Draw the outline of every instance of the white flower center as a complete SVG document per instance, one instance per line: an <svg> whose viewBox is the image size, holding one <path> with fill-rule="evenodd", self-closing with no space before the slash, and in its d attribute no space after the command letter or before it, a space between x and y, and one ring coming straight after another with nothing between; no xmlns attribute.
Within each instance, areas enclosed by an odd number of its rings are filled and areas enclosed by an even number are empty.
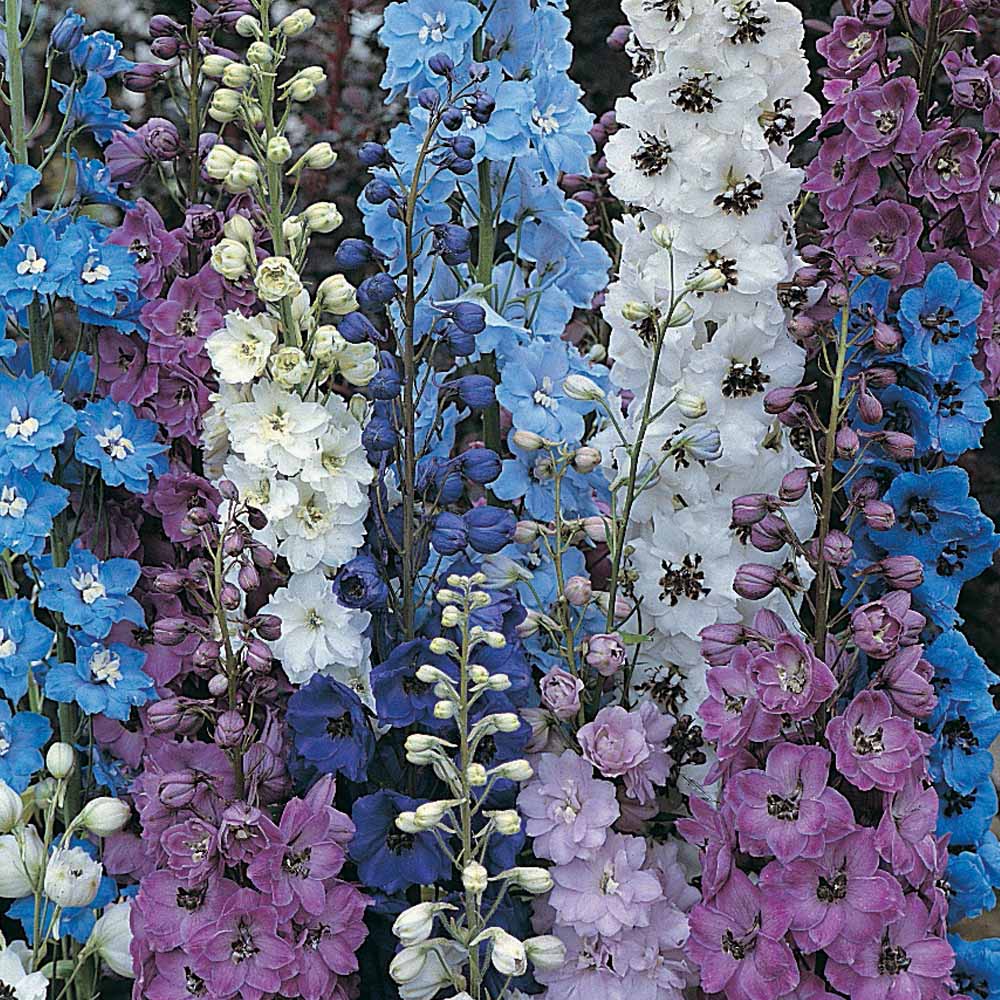
<svg viewBox="0 0 1000 1000"><path fill-rule="evenodd" d="M445 13L440 11L434 15L422 14L423 26L419 29L418 38L423 45L429 42L440 43L445 39L447 28L447 19Z"/></svg>
<svg viewBox="0 0 1000 1000"><path fill-rule="evenodd" d="M117 425L108 429L102 434L97 435L96 439L100 447L114 460L125 460L135 452L135 447L129 438L125 436L121 425Z"/></svg>
<svg viewBox="0 0 1000 1000"><path fill-rule="evenodd" d="M29 416L22 417L17 407L12 407L9 422L5 429L5 435L8 440L18 436L25 441L29 440L38 431L40 426L37 419Z"/></svg>
<svg viewBox="0 0 1000 1000"><path fill-rule="evenodd" d="M544 376L542 380L541 385L533 394L533 399L536 404L550 411L554 411L558 409L558 401L551 394L554 388L552 379L548 376Z"/></svg>
<svg viewBox="0 0 1000 1000"><path fill-rule="evenodd" d="M260 422L260 428L263 438L268 441L276 442L287 438L290 432L291 422L290 415L279 410L262 415Z"/></svg>
<svg viewBox="0 0 1000 1000"><path fill-rule="evenodd" d="M106 596L107 591L100 579L97 571L92 573L81 570L72 580L73 586L80 592L82 601L88 605L92 605L98 600Z"/></svg>
<svg viewBox="0 0 1000 1000"><path fill-rule="evenodd" d="M533 124L545 135L549 135L560 130L560 126L556 116L558 110L555 105L550 104L544 111L537 107L533 109L531 117Z"/></svg>
<svg viewBox="0 0 1000 1000"><path fill-rule="evenodd" d="M305 619L305 623L306 627L314 631L320 631L324 626L324 620L316 608L311 608L306 612Z"/></svg>
<svg viewBox="0 0 1000 1000"><path fill-rule="evenodd" d="M122 678L120 667L120 658L109 650L101 650L92 657L90 664L90 671L96 683L106 683L113 689Z"/></svg>
<svg viewBox="0 0 1000 1000"><path fill-rule="evenodd" d="M88 259L87 264L81 275L82 281L86 284L94 284L100 282L107 281L111 275L111 269L104 264L96 262L97 258L92 257Z"/></svg>
<svg viewBox="0 0 1000 1000"><path fill-rule="evenodd" d="M15 642L9 637L4 629L0 627L0 659L5 659L11 657L16 653L17 649Z"/></svg>
<svg viewBox="0 0 1000 1000"><path fill-rule="evenodd" d="M44 257L40 257L34 245L22 246L24 253L24 259L17 265L16 270L19 276L32 275L36 275L44 273L47 267L47 261Z"/></svg>
<svg viewBox="0 0 1000 1000"><path fill-rule="evenodd" d="M600 891L606 895L611 895L617 893L619 885L614 877L614 871L613 866L609 863L602 874L600 885Z"/></svg>
<svg viewBox="0 0 1000 1000"><path fill-rule="evenodd" d="M19 496L15 488L10 486L3 486L0 490L0 517L11 517L17 519L23 518L26 512L28 504L24 497Z"/></svg>

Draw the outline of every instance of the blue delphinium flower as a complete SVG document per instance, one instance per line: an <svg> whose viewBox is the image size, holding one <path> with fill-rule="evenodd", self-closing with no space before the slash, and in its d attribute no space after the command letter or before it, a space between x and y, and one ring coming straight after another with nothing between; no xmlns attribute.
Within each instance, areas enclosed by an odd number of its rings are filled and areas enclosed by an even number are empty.
<svg viewBox="0 0 1000 1000"><path fill-rule="evenodd" d="M394 822L401 812L415 810L422 801L385 789L362 797L355 802L352 816L357 829L349 849L350 855L357 865L359 874L365 885L390 893L401 891L412 885L433 885L446 879L451 871L451 863L430 832L411 834L400 831Z"/></svg>
<svg viewBox="0 0 1000 1000"><path fill-rule="evenodd" d="M0 148L0 225L8 227L15 225L20 217L21 207L27 197L37 186L42 178L39 171L27 164L16 164L5 148Z"/></svg>
<svg viewBox="0 0 1000 1000"><path fill-rule="evenodd" d="M996 900L990 879L985 868L983 859L976 853L964 851L958 854L950 856L947 869L947 879L949 887L948 916L950 921L957 921L968 918L974 918L995 907Z"/></svg>
<svg viewBox="0 0 1000 1000"><path fill-rule="evenodd" d="M116 131L122 131L129 118L127 112L116 110L107 94L107 84L105 78L95 72L90 72L83 86L53 82L53 87L63 94L58 106L69 125L90 130L98 142L104 144L110 141Z"/></svg>
<svg viewBox="0 0 1000 1000"><path fill-rule="evenodd" d="M72 408L64 402L62 394L54 389L44 373L31 377L21 375L13 379L8 378L0 379L0 475L12 469L23 470L32 468L42 473L50 473L54 467L53 450L63 443L67 431L75 424L76 416Z"/></svg>
<svg viewBox="0 0 1000 1000"><path fill-rule="evenodd" d="M120 643L113 643L108 646L88 640L87 636L76 636L76 663L60 663L51 667L46 677L44 689L47 697L61 703L75 703L88 715L101 715L122 721L129 719L132 707L144 704L155 697L153 679L142 670L146 654Z"/></svg>
<svg viewBox="0 0 1000 1000"><path fill-rule="evenodd" d="M959 279L953 267L945 261L935 266L926 278L922 287L909 289L901 297L898 318L905 340L902 354L907 362L916 367L924 367L935 376L948 377L956 365L967 359L976 351L976 322L982 309L982 291L972 282Z"/></svg>
<svg viewBox="0 0 1000 1000"><path fill-rule="evenodd" d="M135 63L121 56L122 42L108 31L99 30L85 35L70 52L70 59L75 69L82 72L95 74L104 78L111 78L135 67Z"/></svg>
<svg viewBox="0 0 1000 1000"><path fill-rule="evenodd" d="M74 149L70 155L75 167L75 179L74 200L84 204L98 204L109 205L126 210L134 204L118 195L118 186L112 178L110 168L100 160L81 157Z"/></svg>
<svg viewBox="0 0 1000 1000"><path fill-rule="evenodd" d="M341 773L354 782L363 780L374 751L374 737L363 706L357 695L343 684L321 675L317 675L292 695L288 701L287 718L296 751L321 774Z"/></svg>
<svg viewBox="0 0 1000 1000"><path fill-rule="evenodd" d="M130 594L140 576L140 567L134 560L113 558L103 562L77 544L71 551L67 565L63 567L47 567L41 574L42 587L37 602L42 607L62 614L68 624L79 628L89 636L99 640L107 635L113 625L120 621L129 621L142 627L146 624L141 606Z"/></svg>
<svg viewBox="0 0 1000 1000"><path fill-rule="evenodd" d="M984 426L991 416L982 385L982 375L970 359L956 365L948 377L934 381L930 398L931 416L927 438L915 435L919 446L927 445L922 450L939 450L948 462L955 462L964 452L980 448Z"/></svg>
<svg viewBox="0 0 1000 1000"><path fill-rule="evenodd" d="M429 663L449 673L455 673L450 659L431 653L429 640L423 637L397 644L383 661L374 665L371 674L372 691L375 697L378 717L380 724L400 728L416 723L429 724L433 721L433 709L437 699L432 686L416 678L416 671L423 663Z"/></svg>
<svg viewBox="0 0 1000 1000"><path fill-rule="evenodd" d="M29 671L32 665L44 660L51 648L56 634L36 620L30 601L22 598L0 600L0 689L12 702L17 703L27 692Z"/></svg>
<svg viewBox="0 0 1000 1000"><path fill-rule="evenodd" d="M71 255L67 254L52 228L39 218L34 217L25 221L13 231L8 242L0 251L0 296L11 310L22 310L37 296L55 295L72 266Z"/></svg>
<svg viewBox="0 0 1000 1000"><path fill-rule="evenodd" d="M915 553L915 548L923 539L930 548L932 541L945 541L974 529L981 515L979 504L970 496L968 475L961 467L947 466L934 470L927 470L916 473L904 472L894 477L883 498L896 511L896 523L892 528L880 533L880 542L884 548Z"/></svg>
<svg viewBox="0 0 1000 1000"><path fill-rule="evenodd" d="M556 72L538 76L531 82L530 93L525 95L521 108L530 129L533 143L547 177L554 181L560 172L572 174L587 174L589 170L589 157L594 151L594 142L589 132L594 121L580 102L582 91L565 73Z"/></svg>
<svg viewBox="0 0 1000 1000"><path fill-rule="evenodd" d="M44 765L41 749L52 735L51 723L43 716L32 712L12 712L7 702L0 700L0 778L19 793L27 788L33 775Z"/></svg>
<svg viewBox="0 0 1000 1000"><path fill-rule="evenodd" d="M106 242L109 230L84 220L73 225L64 235L67 251L73 254L74 266L59 289L61 295L72 300L90 316L99 315L113 317L118 309L119 297L130 298L136 296L139 279L133 256L127 248Z"/></svg>
<svg viewBox="0 0 1000 1000"><path fill-rule="evenodd" d="M991 1000L1000 995L1000 938L991 938L975 941L968 941L958 935L949 935L949 942L955 951L956 961L953 976L957 993L965 996L972 1000Z"/></svg>
<svg viewBox="0 0 1000 1000"><path fill-rule="evenodd" d="M23 473L12 471L7 474L0 485L0 548L5 548L16 554L41 554L45 539L51 532L54 517L67 506L68 491L47 481L37 471L29 470Z"/></svg>
<svg viewBox="0 0 1000 1000"><path fill-rule="evenodd" d="M130 404L106 398L88 403L78 416L79 437L75 447L75 457L84 464L100 469L103 481L110 486L124 485L132 494L145 495L149 490L150 476L159 477L167 471L166 445L155 441L159 427L152 421L138 418Z"/></svg>

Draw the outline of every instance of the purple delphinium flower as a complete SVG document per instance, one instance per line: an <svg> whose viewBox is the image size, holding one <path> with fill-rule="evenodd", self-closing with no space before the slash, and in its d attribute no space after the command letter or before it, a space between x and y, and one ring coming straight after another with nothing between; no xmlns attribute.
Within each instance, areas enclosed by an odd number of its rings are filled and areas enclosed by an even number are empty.
<svg viewBox="0 0 1000 1000"><path fill-rule="evenodd" d="M955 961L954 953L948 941L937 934L926 906L918 894L908 896L903 914L880 934L872 935L861 941L853 958L848 963L831 958L826 967L826 974L833 986L856 1000L894 1000L905 997L909 1000L935 1000L942 995L942 982L947 979Z"/></svg>
<svg viewBox="0 0 1000 1000"><path fill-rule="evenodd" d="M844 131L824 141L817 155L806 167L806 180L802 188L817 194L825 216L831 225L839 229L848 219L855 208L869 201L878 193L880 186L880 176L877 168L864 158L854 159L848 157L848 148L851 143L851 133Z"/></svg>
<svg viewBox="0 0 1000 1000"><path fill-rule="evenodd" d="M937 703L937 696L931 682L934 672L933 666L923 658L923 646L907 646L885 662L872 679L872 689L884 691L897 711L902 715L917 718L925 718L930 715Z"/></svg>
<svg viewBox="0 0 1000 1000"><path fill-rule="evenodd" d="M220 820L218 837L220 854L230 866L250 861L267 847L282 839L278 829L268 816L259 809L244 802L235 802L227 807L223 812Z"/></svg>
<svg viewBox="0 0 1000 1000"><path fill-rule="evenodd" d="M136 255L136 262L140 277L140 292L145 299L155 299L162 290L170 267L178 260L183 248L182 241L167 230L158 211L146 199L139 199L134 207L127 212L121 225L112 232L107 242L126 247Z"/></svg>
<svg viewBox="0 0 1000 1000"><path fill-rule="evenodd" d="M184 946L199 936L202 928L211 923L222 904L239 886L227 879L211 879L203 883L190 885L172 872L161 870L152 873L142 879L133 907L133 917L136 933L140 933L154 949L168 951L179 945Z"/></svg>
<svg viewBox="0 0 1000 1000"><path fill-rule="evenodd" d="M914 770L906 775L900 790L884 796L884 809L876 831L874 843L881 856L897 875L907 876L911 882L919 882L920 878L912 873L927 868L932 862L934 851L934 832L938 814L938 797L935 789L927 784Z"/></svg>
<svg viewBox="0 0 1000 1000"><path fill-rule="evenodd" d="M197 276L192 278L177 277L172 283L166 298L148 302L141 311L141 318L149 333L149 357L156 362L174 361L178 356L196 357L203 352L206 339L223 325L223 317L216 300L210 297L213 288Z"/></svg>
<svg viewBox="0 0 1000 1000"><path fill-rule="evenodd" d="M725 802L717 811L708 803L693 795L688 802L692 818L679 819L676 825L678 831L688 843L698 848L700 853L702 889L705 898L710 898L719 892L733 870L734 856L737 846L737 837L732 806Z"/></svg>
<svg viewBox="0 0 1000 1000"><path fill-rule="evenodd" d="M650 905L661 897L661 887L655 875L642 869L646 854L646 843L642 838L611 834L589 858L577 859L549 870L555 884L548 900L558 915L561 923L571 925L580 934L616 935L623 929L648 926L650 918Z"/></svg>
<svg viewBox="0 0 1000 1000"><path fill-rule="evenodd" d="M847 800L827 785L831 756L824 748L783 743L770 751L764 771L753 769L740 772L730 783L728 798L734 803L741 849L757 857L773 854L780 862L789 862L797 858L814 858L822 855L827 843L844 837L855 828L853 812Z"/></svg>
<svg viewBox="0 0 1000 1000"><path fill-rule="evenodd" d="M223 863L218 851L218 830L215 826L196 816L192 816L168 829L161 838L161 844L167 855L169 868L188 885L196 885L220 877Z"/></svg>
<svg viewBox="0 0 1000 1000"><path fill-rule="evenodd" d="M887 659L893 656L901 646L909 646L918 642L920 633L926 622L926 617L911 608L912 595L905 591L892 591L874 601L861 606L852 613L851 626L854 641L861 650L874 659Z"/></svg>
<svg viewBox="0 0 1000 1000"><path fill-rule="evenodd" d="M921 742L910 720L894 716L889 698L883 692L863 691L855 697L842 714L832 719L826 727L826 737L835 754L837 770L861 791L877 788L886 791L895 791L901 788L911 764L922 755Z"/></svg>
<svg viewBox="0 0 1000 1000"><path fill-rule="evenodd" d="M871 83L851 92L847 99L844 114L844 122L855 140L850 152L851 158L869 158L875 167L885 166L896 154L913 154L918 150L922 135L921 125L916 113L919 96L915 81L909 77L899 77L880 83Z"/></svg>
<svg viewBox="0 0 1000 1000"><path fill-rule="evenodd" d="M267 895L242 888L232 893L220 907L216 915L189 944L190 953L212 996L222 998L238 996L245 1000L261 1000L265 996L279 992L295 957L294 947L279 932L279 915Z"/></svg>
<svg viewBox="0 0 1000 1000"><path fill-rule="evenodd" d="M710 668L706 678L708 696L698 709L698 713L705 723L703 730L705 738L717 743L717 752L720 758L730 756L749 741L764 742L775 737L780 731L780 719L765 711L759 697L758 689L751 676L753 654L744 647L735 650L729 666Z"/></svg>
<svg viewBox="0 0 1000 1000"><path fill-rule="evenodd" d="M733 1000L774 1000L787 995L799 983L799 971L792 950L783 939L787 929L787 916L769 895L753 884L744 873L735 870L724 888L710 901L696 906L690 916L691 936L688 949L700 972L702 988L709 994L722 993Z"/></svg>
<svg viewBox="0 0 1000 1000"><path fill-rule="evenodd" d="M925 134L918 156L918 162L909 179L909 190L912 195L925 197L942 213L955 205L958 196L978 190L980 183L979 158L983 145L978 134L971 128L936 129Z"/></svg>
<svg viewBox="0 0 1000 1000"><path fill-rule="evenodd" d="M525 785L518 797L518 807L525 820L525 833L534 840L534 852L559 864L567 864L575 858L585 857L603 845L611 826L620 814L613 784L595 778L590 764L571 750L566 750L560 755L544 753L538 762L535 778Z"/></svg>
<svg viewBox="0 0 1000 1000"><path fill-rule="evenodd" d="M918 210L912 206L888 199L874 206L859 208L851 213L846 222L846 227L834 238L834 248L841 257L870 258L880 262L890 262L899 265L899 274L895 281L902 284L913 284L923 277L926 267L923 253L920 249L920 240L923 229L923 220Z"/></svg>
<svg viewBox="0 0 1000 1000"><path fill-rule="evenodd" d="M860 942L880 933L885 924L899 916L903 910L903 895L899 884L889 873L879 870L880 858L875 848L873 831L864 828L829 846L820 858L810 860L800 859L786 864L776 861L767 865L761 874L761 884L765 891L773 891L778 905L786 908L790 929L799 948L807 954L822 949L844 961L849 961Z"/></svg>
<svg viewBox="0 0 1000 1000"><path fill-rule="evenodd" d="M673 727L673 719L659 711L652 702L645 702L637 709L630 712L619 706L608 706L601 710L593 721L580 728L578 736L583 756L606 777L622 777L628 794L642 804L648 804L655 796L654 786L664 784L669 773L670 759L663 746Z"/></svg>
<svg viewBox="0 0 1000 1000"><path fill-rule="evenodd" d="M825 57L830 68L835 74L850 78L855 78L865 73L872 64L884 56L886 49L886 40L884 32L871 28L856 17L840 16L834 20L833 29L816 43L817 50Z"/></svg>
<svg viewBox="0 0 1000 1000"><path fill-rule="evenodd" d="M789 634L779 639L771 650L756 655L752 662L752 669L759 688L761 701L766 711L800 720L810 718L821 704L825 703L836 688L836 679L826 664L817 658L801 637Z"/></svg>

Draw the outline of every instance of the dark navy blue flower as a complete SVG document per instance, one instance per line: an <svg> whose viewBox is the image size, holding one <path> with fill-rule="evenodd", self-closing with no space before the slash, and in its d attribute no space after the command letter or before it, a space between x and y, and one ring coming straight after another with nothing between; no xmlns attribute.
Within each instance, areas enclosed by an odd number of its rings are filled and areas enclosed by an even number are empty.
<svg viewBox="0 0 1000 1000"><path fill-rule="evenodd" d="M370 555L360 554L342 566L333 580L333 590L340 603L346 607L369 610L385 607L388 596L388 588L378 565Z"/></svg>
<svg viewBox="0 0 1000 1000"><path fill-rule="evenodd" d="M79 437L75 447L75 457L84 464L100 469L103 481L110 486L124 485L132 494L145 495L150 488L150 476L159 477L167 471L167 445L157 442L158 426L152 421L138 418L130 404L105 398L95 402L89 402L78 416Z"/></svg>
<svg viewBox="0 0 1000 1000"><path fill-rule="evenodd" d="M444 881L451 874L451 863L430 832L411 834L400 831L394 822L401 812L415 810L422 801L387 789L357 799L352 815L357 831L348 851L356 864L361 881L366 885L388 893L398 892L412 885L434 885Z"/></svg>
<svg viewBox="0 0 1000 1000"><path fill-rule="evenodd" d="M479 485L489 484L499 476L502 466L499 456L493 450L483 447L473 447L462 453L461 458L461 466L463 475L470 481Z"/></svg>
<svg viewBox="0 0 1000 1000"><path fill-rule="evenodd" d="M0 600L0 690L15 704L27 693L29 672L32 666L45 659L48 655L55 637L54 633L35 619L31 603L22 597L8 600Z"/></svg>
<svg viewBox="0 0 1000 1000"><path fill-rule="evenodd" d="M0 380L0 474L15 470L34 469L42 473L51 473L54 468L54 449L63 443L67 431L74 426L76 419L75 411L64 401L61 393L55 390L44 373L30 377L26 375Z"/></svg>
<svg viewBox="0 0 1000 1000"><path fill-rule="evenodd" d="M12 713L7 701L0 701L0 778L19 793L27 788L33 775L44 765L41 749L52 735L51 723L43 716L32 712Z"/></svg>
<svg viewBox="0 0 1000 1000"><path fill-rule="evenodd" d="M16 224L20 216L21 207L27 196L40 184L41 176L39 171L27 164L16 164L5 148L0 148L0 202L0 225L10 227Z"/></svg>
<svg viewBox="0 0 1000 1000"><path fill-rule="evenodd" d="M119 643L113 643L108 646L88 640L86 636L77 636L76 641L76 659L74 664L60 663L51 667L46 676L44 688L47 697L62 703L76 703L86 715L102 715L124 722L130 717L132 707L142 705L156 697L153 680L142 668L146 658L145 653Z"/></svg>
<svg viewBox="0 0 1000 1000"><path fill-rule="evenodd" d="M378 330L364 314L359 311L355 311L340 319L337 327L338 331L349 343L358 344L368 342L373 342L384 339Z"/></svg>
<svg viewBox="0 0 1000 1000"><path fill-rule="evenodd" d="M436 518L430 536L430 545L440 554L446 556L454 555L462 551L469 542L469 533L467 525L461 516L448 511L441 511Z"/></svg>
<svg viewBox="0 0 1000 1000"><path fill-rule="evenodd" d="M428 639L419 638L396 645L385 659L372 668L371 682L380 724L399 728L418 723L425 724L433 721L433 709L437 699L432 686L416 678L416 671L423 663L429 663L443 670L453 672L452 662L445 657L431 653Z"/></svg>
<svg viewBox="0 0 1000 1000"><path fill-rule="evenodd" d="M144 628L145 620L141 605L130 595L140 576L140 567L134 560L114 558L102 562L79 545L74 545L65 567L50 566L42 571L38 603L42 607L62 614L68 624L79 628L93 638L104 638L116 622L127 621Z"/></svg>
<svg viewBox="0 0 1000 1000"><path fill-rule="evenodd" d="M959 279L951 264L943 262L936 265L927 277L922 287L909 289L901 296L898 318L905 339L902 356L913 366L924 367L936 376L948 378L955 366L975 354L976 336L976 322L982 309L982 292L974 283Z"/></svg>
<svg viewBox="0 0 1000 1000"><path fill-rule="evenodd" d="M484 505L470 509L463 517L467 529L469 545L477 552L484 554L495 554L512 541L517 522L513 513L505 508Z"/></svg>
<svg viewBox="0 0 1000 1000"><path fill-rule="evenodd" d="M295 747L305 760L323 774L343 773L349 780L362 781L374 751L374 737L363 706L357 695L343 684L321 675L316 675L303 687L293 693L288 703L287 717Z"/></svg>
<svg viewBox="0 0 1000 1000"><path fill-rule="evenodd" d="M16 554L40 554L46 538L51 532L54 517L67 506L69 493L64 489L47 481L36 470L29 470L23 473L10 471L0 485L0 548L6 548Z"/></svg>

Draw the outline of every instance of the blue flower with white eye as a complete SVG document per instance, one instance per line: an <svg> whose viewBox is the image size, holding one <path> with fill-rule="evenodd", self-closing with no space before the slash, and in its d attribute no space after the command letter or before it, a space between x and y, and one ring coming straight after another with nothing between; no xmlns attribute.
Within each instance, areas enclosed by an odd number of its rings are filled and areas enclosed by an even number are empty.
<svg viewBox="0 0 1000 1000"><path fill-rule="evenodd" d="M79 413L77 421L80 432L75 448L75 457L84 464L100 469L103 481L110 486L124 485L132 494L145 495L149 490L150 476L159 477L167 471L167 445L157 442L158 426L152 421L138 418L130 404L106 398L90 403Z"/></svg>
<svg viewBox="0 0 1000 1000"><path fill-rule="evenodd" d="M36 216L27 220L13 231L8 242L0 251L0 296L11 310L22 310L36 298L55 294L72 267L72 259L51 227Z"/></svg>
<svg viewBox="0 0 1000 1000"><path fill-rule="evenodd" d="M15 225L20 217L21 207L27 196L40 184L41 176L39 171L29 165L15 163L5 148L0 148L0 225L8 227Z"/></svg>
<svg viewBox="0 0 1000 1000"><path fill-rule="evenodd" d="M85 35L70 52L70 59L73 66L77 71L95 74L103 78L111 78L135 67L135 63L121 56L123 44L110 32L100 30Z"/></svg>
<svg viewBox="0 0 1000 1000"><path fill-rule="evenodd" d="M75 424L76 414L43 373L32 377L25 375L0 379L0 476L12 470L34 469L42 473L51 473L54 468L53 450L62 444L69 429Z"/></svg>
<svg viewBox="0 0 1000 1000"><path fill-rule="evenodd" d="M519 110L528 124L533 146L537 152L543 169L550 180L555 180L560 172L586 175L589 171L589 158L596 148L590 133L594 119L581 103L582 91L564 72L541 75L532 80L521 101Z"/></svg>
<svg viewBox="0 0 1000 1000"><path fill-rule="evenodd" d="M110 168L100 160L81 157L76 150L71 150L70 156L75 168L75 179L74 200L83 204L96 204L109 205L126 210L132 207L134 203L123 198L118 193L118 186L112 178Z"/></svg>
<svg viewBox="0 0 1000 1000"><path fill-rule="evenodd" d="M29 470L25 473L10 471L0 482L0 548L5 548L16 554L41 554L46 537L51 533L54 517L67 506L68 491L47 481L37 471Z"/></svg>
<svg viewBox="0 0 1000 1000"><path fill-rule="evenodd" d="M142 670L146 654L120 643L113 643L108 646L88 640L87 636L77 636L76 641L76 659L74 664L60 663L50 668L45 680L44 690L47 697L61 703L76 703L87 715L102 715L124 722L130 717L132 707L142 705L156 697L153 679Z"/></svg>
<svg viewBox="0 0 1000 1000"><path fill-rule="evenodd" d="M38 602L41 607L62 614L68 624L79 628L89 636L98 639L103 638L117 622L128 621L140 626L146 625L141 605L130 595L140 576L140 567L134 560L114 558L102 562L78 544L72 548L66 567L49 566L42 571Z"/></svg>
<svg viewBox="0 0 1000 1000"><path fill-rule="evenodd" d="M51 724L44 716L31 712L12 712L7 702L0 700L0 778L18 793L23 792L28 786L33 775L42 768L44 761L40 750L52 736Z"/></svg>
<svg viewBox="0 0 1000 1000"><path fill-rule="evenodd" d="M66 118L68 125L86 129L92 132L96 140L103 145L110 141L116 132L124 129L129 117L126 112L115 109L107 93L106 78L95 72L90 72L81 88L76 84L53 83L53 87L64 95L57 106Z"/></svg>
<svg viewBox="0 0 1000 1000"><path fill-rule="evenodd" d="M27 693L29 672L33 666L46 658L52 646L56 634L36 620L30 601L22 598L0 600L0 690L15 704Z"/></svg>
<svg viewBox="0 0 1000 1000"><path fill-rule="evenodd" d="M441 82L441 78L432 74L427 65L434 56L446 56L456 64L463 62L471 55L472 39L481 22L481 14L477 7L462 0L408 0L404 3L392 3L385 9L383 25L379 33L379 41L387 50L386 69L380 85L392 94L400 88L408 87L411 91Z"/></svg>
<svg viewBox="0 0 1000 1000"><path fill-rule="evenodd" d="M902 295L898 315L899 324L904 336L903 357L911 366L924 367L937 377L948 378L955 366L969 359L975 352L977 334L976 323L982 308L982 291L972 282L960 279L950 264L943 262L935 266L921 288L911 288Z"/></svg>
<svg viewBox="0 0 1000 1000"><path fill-rule="evenodd" d="M73 267L60 288L60 295L73 301L79 306L93 314L114 316L118 308L120 298L130 299L136 297L139 278L132 253L125 247L106 242L110 231L104 227L82 220L69 228L64 237L68 252L72 254Z"/></svg>

